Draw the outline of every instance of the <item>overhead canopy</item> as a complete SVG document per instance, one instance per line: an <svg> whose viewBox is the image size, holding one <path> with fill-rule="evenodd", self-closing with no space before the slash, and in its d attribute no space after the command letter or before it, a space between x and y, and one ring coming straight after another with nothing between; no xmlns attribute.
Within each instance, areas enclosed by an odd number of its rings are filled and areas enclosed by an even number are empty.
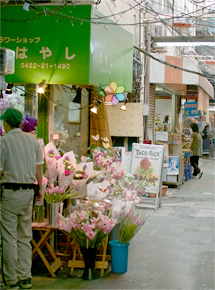
<svg viewBox="0 0 215 290"><path fill-rule="evenodd" d="M157 61L153 59L150 60L150 83L154 83L177 95L180 95L185 97L189 97L189 89L193 96L195 93L198 94L199 86L209 98L214 99L214 90L212 85L207 79L203 77L198 75L199 70L198 69L198 65L192 60L188 58L163 55L152 54L157 58L165 62L174 66L182 68L182 69L178 69L164 64ZM183 70L183 69L192 71L195 73L188 72Z"/></svg>
<svg viewBox="0 0 215 290"><path fill-rule="evenodd" d="M126 91L132 91L133 38L132 35L115 23L106 19L107 25L99 24L93 24L95 16L95 11L90 5L78 6L74 6L68 5L64 7L58 6L31 6L30 11L23 10L23 6L12 5L5 5L1 11L1 46L7 48L14 50L16 54L15 65L15 74L6 76L6 81L16 83L40 83L43 79L50 84L71 84L97 86L108 84L112 81L125 86Z"/></svg>

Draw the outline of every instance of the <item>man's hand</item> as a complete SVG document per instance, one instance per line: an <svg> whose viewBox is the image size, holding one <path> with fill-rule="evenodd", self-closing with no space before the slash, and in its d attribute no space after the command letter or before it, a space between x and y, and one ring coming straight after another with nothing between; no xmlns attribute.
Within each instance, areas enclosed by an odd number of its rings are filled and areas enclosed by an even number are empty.
<svg viewBox="0 0 215 290"><path fill-rule="evenodd" d="M39 189L38 194L36 197L35 201L38 201L36 202L42 201L43 197L43 194L42 189Z"/></svg>

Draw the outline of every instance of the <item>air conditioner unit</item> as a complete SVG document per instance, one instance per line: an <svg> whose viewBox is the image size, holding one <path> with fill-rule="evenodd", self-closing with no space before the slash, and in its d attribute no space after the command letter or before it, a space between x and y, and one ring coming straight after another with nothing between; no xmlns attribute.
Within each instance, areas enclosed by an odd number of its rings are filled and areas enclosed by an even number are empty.
<svg viewBox="0 0 215 290"><path fill-rule="evenodd" d="M15 52L12 50L4 48L0 48L0 90L6 90L6 86L5 79L4 75L11 74L15 73L14 72L15 56Z"/></svg>
<svg viewBox="0 0 215 290"><path fill-rule="evenodd" d="M13 74L14 72L15 56L15 52L12 50L0 47L0 74L2 75L9 74Z"/></svg>

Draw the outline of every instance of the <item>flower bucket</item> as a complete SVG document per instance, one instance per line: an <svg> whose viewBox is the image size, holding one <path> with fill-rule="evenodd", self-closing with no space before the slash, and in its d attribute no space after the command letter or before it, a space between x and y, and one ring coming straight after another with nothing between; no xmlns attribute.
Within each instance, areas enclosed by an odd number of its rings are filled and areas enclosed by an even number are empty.
<svg viewBox="0 0 215 290"><path fill-rule="evenodd" d="M91 280L98 279L99 277L99 275L95 267L96 258L96 254L98 249L96 248L81 248L81 253L83 254L84 264L85 262L85 267L84 272L82 276L82 279L87 280Z"/></svg>
<svg viewBox="0 0 215 290"><path fill-rule="evenodd" d="M113 240L109 242L109 243L111 247L111 262L112 272L117 273L123 273L127 272L128 256L128 246L130 245L129 243L121 244L120 243L118 240Z"/></svg>
<svg viewBox="0 0 215 290"><path fill-rule="evenodd" d="M59 223L59 218L58 213L62 214L61 210L62 212L63 203L48 203L46 204L47 208L47 224L50 226L56 227Z"/></svg>

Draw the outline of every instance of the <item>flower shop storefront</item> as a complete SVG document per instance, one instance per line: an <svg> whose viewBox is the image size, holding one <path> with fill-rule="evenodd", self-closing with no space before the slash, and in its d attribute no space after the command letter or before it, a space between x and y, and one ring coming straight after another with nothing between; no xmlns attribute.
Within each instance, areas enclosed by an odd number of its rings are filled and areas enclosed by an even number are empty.
<svg viewBox="0 0 215 290"><path fill-rule="evenodd" d="M15 51L15 74L5 76L6 82L14 85L12 92L20 85L24 85L25 104L23 113L38 118L37 132L39 137L44 139L47 144L53 133L61 133L60 128L64 127L73 137L72 143L69 137L65 146L72 148L77 147L85 148L85 152L88 145L89 134L88 130L89 126L89 108L103 96L92 96L92 90L115 81L119 85L123 85L126 91L132 91L133 51L133 36L123 28L107 19L105 25L95 19L103 16L89 5L68 5L64 7L56 6L30 5L29 11L24 10L22 5L5 5L1 12L1 46ZM45 93L37 95L36 90L40 83L44 84ZM62 123L56 122L55 118L62 119ZM84 138L87 134L88 138Z"/></svg>
<svg viewBox="0 0 215 290"><path fill-rule="evenodd" d="M127 245L144 223L146 218L135 213L135 206L145 192L145 180L127 172L121 164L116 161L111 145L111 141L105 133L91 135L82 130L83 126L89 129L89 111L91 103L89 90L112 83L111 92L116 105L115 93L122 93L120 85L124 86L126 91L132 91L133 40L131 34L118 26L107 21L106 28L94 19L100 14L89 6L72 6L68 5L62 8L54 6L30 6L29 11L24 10L22 6L16 6L6 5L2 10L2 46L14 50L16 54L14 75L6 75L6 81L13 84L16 88L25 83L35 87L42 82L52 88L52 92L38 95L33 92L32 101L26 98L26 85L24 89L23 104L21 109L24 114L29 113L22 124L25 132L33 133L37 127L37 133L46 166L43 179L43 198L40 202L36 201L34 205L32 227L33 231L32 248L33 268L35 259L40 258L53 278L56 277L56 272L62 265L71 268L71 273L77 268L84 268L83 278L88 280L95 279L99 277L96 269L101 269L101 276L108 267L108 262L114 260L109 247L110 240L117 240L118 247ZM79 138L86 134L85 143L87 149L89 139L91 144L87 154L76 155L74 146L68 146L68 150L59 150L55 139L50 137L51 122L54 117L56 108L63 107L64 119L68 126L81 126L74 128ZM63 234L66 239L65 247L60 253L54 250L59 246L58 239L54 239L54 246L51 238L54 232ZM65 85L69 90L75 86L75 95L66 102L61 90ZM78 96L78 88L85 90L85 94L81 93L81 101L74 103L74 98ZM99 120L95 119L95 132L100 132ZM111 270L121 273L127 271L127 267L115 270L113 265ZM66 264L60 254L67 253ZM77 112L82 112L82 108L85 113L80 119ZM35 110L27 110L27 105L32 106ZM36 110L38 110L38 125L35 121L37 118ZM106 96L100 95L103 103ZM14 98L15 88L10 97ZM3 98L9 98L6 93Z"/></svg>

